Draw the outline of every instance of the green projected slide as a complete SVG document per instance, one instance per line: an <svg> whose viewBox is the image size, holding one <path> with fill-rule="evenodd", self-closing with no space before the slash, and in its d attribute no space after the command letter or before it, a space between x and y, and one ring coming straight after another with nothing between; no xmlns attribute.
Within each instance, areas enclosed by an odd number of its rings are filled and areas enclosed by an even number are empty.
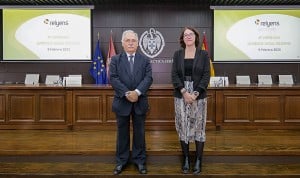
<svg viewBox="0 0 300 178"><path fill-rule="evenodd" d="M14 60L73 60L91 60L91 13L90 9L3 9L3 61Z"/></svg>
<svg viewBox="0 0 300 178"><path fill-rule="evenodd" d="M231 62L238 61L243 61L247 62L256 61L300 61L300 10L258 10L248 9L220 10L214 9L214 61L227 61Z"/></svg>

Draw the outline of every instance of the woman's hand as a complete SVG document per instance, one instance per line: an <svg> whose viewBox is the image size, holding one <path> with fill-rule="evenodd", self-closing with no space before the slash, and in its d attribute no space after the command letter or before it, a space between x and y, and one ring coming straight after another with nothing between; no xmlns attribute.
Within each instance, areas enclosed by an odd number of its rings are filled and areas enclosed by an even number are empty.
<svg viewBox="0 0 300 178"><path fill-rule="evenodd" d="M184 94L183 92L183 97L186 104L190 104L193 103L194 99L193 101L193 94L186 92Z"/></svg>

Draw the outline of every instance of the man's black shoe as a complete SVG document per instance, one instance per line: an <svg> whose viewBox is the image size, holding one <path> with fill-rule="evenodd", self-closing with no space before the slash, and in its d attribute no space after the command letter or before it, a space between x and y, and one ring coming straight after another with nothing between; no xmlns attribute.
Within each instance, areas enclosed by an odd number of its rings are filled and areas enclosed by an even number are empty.
<svg viewBox="0 0 300 178"><path fill-rule="evenodd" d="M147 170L146 166L142 164L138 164L137 167L140 174L147 174Z"/></svg>
<svg viewBox="0 0 300 178"><path fill-rule="evenodd" d="M114 175L117 175L121 173L123 169L123 166L121 165L116 165L116 166L113 172Z"/></svg>

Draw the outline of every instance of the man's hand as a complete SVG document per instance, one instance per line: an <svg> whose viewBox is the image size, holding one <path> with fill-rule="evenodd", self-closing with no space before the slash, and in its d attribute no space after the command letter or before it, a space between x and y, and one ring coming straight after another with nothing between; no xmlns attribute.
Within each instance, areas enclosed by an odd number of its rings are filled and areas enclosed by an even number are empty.
<svg viewBox="0 0 300 178"><path fill-rule="evenodd" d="M138 93L135 91L128 91L126 96L127 100L129 100L131 102L137 102L138 100Z"/></svg>

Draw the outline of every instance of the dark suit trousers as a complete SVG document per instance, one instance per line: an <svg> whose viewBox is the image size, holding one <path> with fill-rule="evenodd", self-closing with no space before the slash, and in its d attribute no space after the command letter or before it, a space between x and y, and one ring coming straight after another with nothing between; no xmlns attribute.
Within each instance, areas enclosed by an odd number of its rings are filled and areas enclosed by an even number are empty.
<svg viewBox="0 0 300 178"><path fill-rule="evenodd" d="M132 154L132 159L133 163L138 164L145 164L146 162L146 155L145 134L145 115L136 115L133 111L132 113L132 119L133 133ZM117 134L116 155L117 164L124 165L128 163L130 155L130 116L124 116L116 115L117 117L117 125L118 129Z"/></svg>

